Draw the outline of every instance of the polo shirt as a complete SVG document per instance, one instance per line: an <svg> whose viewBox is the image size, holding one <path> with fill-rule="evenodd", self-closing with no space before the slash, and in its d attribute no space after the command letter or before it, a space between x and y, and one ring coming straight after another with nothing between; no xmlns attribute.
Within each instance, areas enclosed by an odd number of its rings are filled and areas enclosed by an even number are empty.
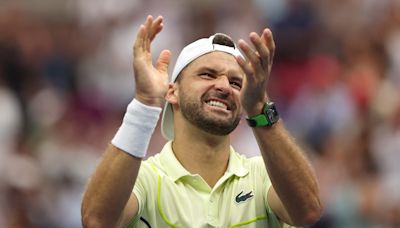
<svg viewBox="0 0 400 228"><path fill-rule="evenodd" d="M215 227L222 228L241 227L245 228L256 227L280 227L284 226L273 213L267 202L267 193L271 185L264 163L261 156L249 158L239 154L231 147L228 168L212 189L199 174L190 174L179 162L172 151L172 142L170 141L165 144L161 152L142 162L133 191L138 200L139 206L138 214L130 222L128 227L149 228L162 228L166 227L181 228L208 228Z"/></svg>

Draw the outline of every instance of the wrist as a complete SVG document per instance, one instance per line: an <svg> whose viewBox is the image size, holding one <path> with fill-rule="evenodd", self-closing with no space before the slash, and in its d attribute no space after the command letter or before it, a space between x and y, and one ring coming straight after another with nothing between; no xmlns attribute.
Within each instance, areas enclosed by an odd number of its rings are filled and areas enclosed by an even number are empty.
<svg viewBox="0 0 400 228"><path fill-rule="evenodd" d="M112 144L123 151L135 157L142 158L146 156L148 146L152 135L156 126L162 109L158 107L150 106L146 105L135 99L128 105L128 106L121 125L116 134L112 140Z"/></svg>
<svg viewBox="0 0 400 228"><path fill-rule="evenodd" d="M254 102L251 102L254 104L248 105L243 105L243 107L247 115L250 116L258 115L258 114L262 113L265 103L270 102L269 96L265 94L264 97L263 97L258 100Z"/></svg>
<svg viewBox="0 0 400 228"><path fill-rule="evenodd" d="M258 102L256 103L252 106L246 109L246 112L248 116L254 116L259 114L262 113L263 108L265 103L265 101L261 102Z"/></svg>
<svg viewBox="0 0 400 228"><path fill-rule="evenodd" d="M163 107L165 103L165 99L163 98L158 98L154 97L144 96L140 94L136 94L136 95L135 99L141 103L145 105L150 106L162 108Z"/></svg>
<svg viewBox="0 0 400 228"><path fill-rule="evenodd" d="M247 122L250 127L261 127L268 126L270 127L277 123L279 119L279 115L276 107L274 103L275 102L268 101L270 102L265 102L262 109L258 113L258 114L253 115L249 115L247 119L246 117Z"/></svg>

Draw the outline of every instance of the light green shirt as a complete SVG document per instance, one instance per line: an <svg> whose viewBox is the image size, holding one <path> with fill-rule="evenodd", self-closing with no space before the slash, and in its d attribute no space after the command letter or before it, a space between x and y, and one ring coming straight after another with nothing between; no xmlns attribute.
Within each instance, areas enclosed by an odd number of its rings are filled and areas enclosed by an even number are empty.
<svg viewBox="0 0 400 228"><path fill-rule="evenodd" d="M267 193L271 185L262 157L247 158L237 153L231 148L228 167L225 173L212 189L198 174L190 174L177 160L171 148L171 142L168 142L160 153L150 158L142 163L133 192L137 196L139 204L139 211L137 216L133 218L128 227L159 228L169 227L194 228L219 227L217 228L240 227L246 228L255 227L281 227L282 225L272 212L267 201Z"/></svg>

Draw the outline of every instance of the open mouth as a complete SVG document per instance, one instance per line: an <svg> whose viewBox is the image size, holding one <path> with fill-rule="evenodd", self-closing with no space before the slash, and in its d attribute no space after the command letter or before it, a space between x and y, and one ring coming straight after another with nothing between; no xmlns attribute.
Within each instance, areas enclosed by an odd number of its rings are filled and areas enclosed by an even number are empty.
<svg viewBox="0 0 400 228"><path fill-rule="evenodd" d="M214 107L220 108L224 110L230 110L230 108L226 103L213 99L209 100L205 103L208 105Z"/></svg>

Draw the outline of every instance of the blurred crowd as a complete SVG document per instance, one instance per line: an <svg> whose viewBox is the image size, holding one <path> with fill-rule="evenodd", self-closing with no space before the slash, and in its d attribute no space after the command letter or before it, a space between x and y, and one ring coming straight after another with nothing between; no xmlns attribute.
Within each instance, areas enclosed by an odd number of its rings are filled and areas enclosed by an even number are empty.
<svg viewBox="0 0 400 228"><path fill-rule="evenodd" d="M325 209L321 221L311 227L341 228L374 227L400 227L400 119L400 0L283 0L221 1L170 0L166 1L146 0L48 0L32 1L16 0L12 1L0 0L0 227L52 227L69 228L80 227L80 206L83 189L98 160L120 123L127 104L135 94L131 65L132 45L138 27L148 14L165 16L165 27L153 45L155 55L163 49L170 49L173 54L173 63L182 47L195 39L208 36L216 32L225 32L236 40L247 37L250 31L261 32L265 26L272 29L277 47L272 74L268 88L269 95L276 102L283 120L314 165L319 181ZM250 131L243 120L233 135L233 143L237 151L252 156L260 153ZM150 154L157 153L165 142L160 133L158 125L150 147Z"/></svg>

